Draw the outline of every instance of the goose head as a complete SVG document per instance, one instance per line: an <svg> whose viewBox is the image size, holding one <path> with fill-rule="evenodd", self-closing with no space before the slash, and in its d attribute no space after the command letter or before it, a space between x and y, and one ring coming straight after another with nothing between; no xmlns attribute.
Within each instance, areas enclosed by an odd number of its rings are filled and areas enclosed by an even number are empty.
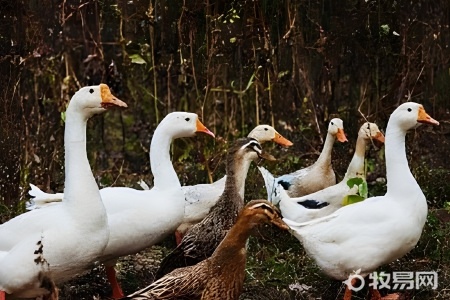
<svg viewBox="0 0 450 300"><path fill-rule="evenodd" d="M271 223L283 230L289 230L289 228L284 222L281 215L280 211L274 206L266 200L252 200L245 206L241 213L240 218L243 218L247 220L246 223L250 227L254 227L260 224L266 224Z"/></svg>
<svg viewBox="0 0 450 300"><path fill-rule="evenodd" d="M339 142L346 142L348 141L345 135L343 124L343 122L341 119L337 118L333 118L330 122L328 128L328 133L336 137Z"/></svg>
<svg viewBox="0 0 450 300"><path fill-rule="evenodd" d="M422 123L422 124L426 124L439 125L439 122L434 119L428 115L422 105L414 102L407 102L402 104L392 113L388 123L394 123L400 128L405 131L415 128Z"/></svg>
<svg viewBox="0 0 450 300"><path fill-rule="evenodd" d="M367 122L365 122L361 127L358 133L358 137L360 137L366 140L375 140L381 143L385 143L385 138L383 134L375 123Z"/></svg>
<svg viewBox="0 0 450 300"><path fill-rule="evenodd" d="M84 112L84 115L88 118L92 117L93 115L103 113L107 109L114 106L123 107L127 107L127 104L120 100L112 94L109 88L106 84L101 84L96 86L90 86L84 87L77 91L72 98L69 104L68 110L76 110Z"/></svg>
<svg viewBox="0 0 450 300"><path fill-rule="evenodd" d="M203 124L199 119L197 114L193 113L185 112L171 112L161 121L160 125L164 127L167 134L172 136L174 139L179 138L186 137L190 137L195 135L195 133L201 132L209 135L215 138L215 135L207 128Z"/></svg>
<svg viewBox="0 0 450 300"><path fill-rule="evenodd" d="M293 145L293 143L287 139L285 138L275 130L272 126L268 125L257 125L247 136L256 139L259 143L263 143L268 141L272 141L280 145L288 147Z"/></svg>

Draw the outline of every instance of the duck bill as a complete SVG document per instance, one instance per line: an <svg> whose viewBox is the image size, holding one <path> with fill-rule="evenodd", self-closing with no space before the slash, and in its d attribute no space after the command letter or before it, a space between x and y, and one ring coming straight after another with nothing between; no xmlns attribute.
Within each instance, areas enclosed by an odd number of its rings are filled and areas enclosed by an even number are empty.
<svg viewBox="0 0 450 300"><path fill-rule="evenodd" d="M439 122L428 115L423 107L420 107L419 110L418 115L417 122L427 124L435 125L439 125Z"/></svg>
<svg viewBox="0 0 450 300"><path fill-rule="evenodd" d="M382 143L385 143L385 137L381 132L377 132L377 134L372 138Z"/></svg>
<svg viewBox="0 0 450 300"><path fill-rule="evenodd" d="M285 138L280 134L277 132L276 131L275 136L272 140L274 142L280 145L288 147L292 146L293 144L292 142Z"/></svg>
<svg viewBox="0 0 450 300"><path fill-rule="evenodd" d="M271 222L273 224L279 228L283 230L288 230L291 228L280 218L274 218L276 219L272 219Z"/></svg>
<svg viewBox="0 0 450 300"><path fill-rule="evenodd" d="M215 138L215 137L214 133L209 130L201 121L197 119L196 126L196 132L200 132L205 133Z"/></svg>
<svg viewBox="0 0 450 300"><path fill-rule="evenodd" d="M106 84L100 84L100 89L102 101L101 104L102 108L106 109L114 106L123 107L125 108L128 107L126 103L114 96L112 94L109 88Z"/></svg>
<svg viewBox="0 0 450 300"><path fill-rule="evenodd" d="M258 156L259 158L271 161L276 161L276 158L270 154L264 151L261 151L261 153L258 153Z"/></svg>
<svg viewBox="0 0 450 300"><path fill-rule="evenodd" d="M339 128L338 127L338 131L336 135L338 141L341 142L346 142L348 141L345 135L345 133L343 129Z"/></svg>

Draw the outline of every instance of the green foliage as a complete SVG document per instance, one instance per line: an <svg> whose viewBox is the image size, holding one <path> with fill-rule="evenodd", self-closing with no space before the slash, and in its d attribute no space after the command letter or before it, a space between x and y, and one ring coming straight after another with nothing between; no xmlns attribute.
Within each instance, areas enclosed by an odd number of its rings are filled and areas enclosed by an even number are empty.
<svg viewBox="0 0 450 300"><path fill-rule="evenodd" d="M137 64L146 64L147 62L143 59L141 55L137 54L131 54L133 55L129 55L129 59L130 58L132 63Z"/></svg>
<svg viewBox="0 0 450 300"><path fill-rule="evenodd" d="M381 25L380 28L380 34L383 35L387 35L389 34L390 28L388 24L383 24L385 25Z"/></svg>
<svg viewBox="0 0 450 300"><path fill-rule="evenodd" d="M362 201L368 197L368 190L367 183L365 179L358 177L354 177L356 178L350 178L347 182L347 184L351 190L355 185L357 188L357 194L347 195L343 198L342 206L343 204L343 206L356 203Z"/></svg>

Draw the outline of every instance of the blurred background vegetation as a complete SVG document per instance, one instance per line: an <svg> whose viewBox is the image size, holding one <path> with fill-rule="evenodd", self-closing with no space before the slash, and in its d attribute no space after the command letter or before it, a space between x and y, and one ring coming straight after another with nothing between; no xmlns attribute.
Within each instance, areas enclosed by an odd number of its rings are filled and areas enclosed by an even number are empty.
<svg viewBox="0 0 450 300"><path fill-rule="evenodd" d="M70 0L0 0L0 223L24 211L29 182L47 191L62 191L64 184L64 153L63 146L64 112L71 95L82 86L105 83L111 87L113 93L130 105L126 111L111 111L90 121L88 131L88 151L93 171L100 186L137 186L137 180L142 179L151 185L152 179L149 166L148 149L153 132L160 120L170 111L183 110L198 113L204 124L218 135L215 141L202 137L176 141L172 150L174 164L182 184L202 183L220 178L225 173L223 160L228 142L247 134L256 124L271 124L283 135L294 142L294 146L287 150L271 145L266 146L280 161L265 165L277 175L311 164L320 153L328 121L336 115L343 119L350 143L335 145L333 164L340 180L351 158L360 124L369 119L385 129L389 115L398 104L410 100L424 104L428 113L441 122L439 127L424 126L407 137L409 165L428 198L431 212L423 244L416 252L419 257L426 257L439 265L448 262L447 217L445 209L450 201L450 162L448 152L450 140L450 2L446 0L427 1L333 0L175 0L100 0L96 1ZM382 179L385 175L383 150L372 148L368 154L367 164L370 195L381 194L385 189ZM252 167L247 180L247 199L266 196L260 175ZM251 268L255 277L261 261L255 261ZM287 252L292 251L291 245L279 246ZM256 242L254 250L264 257L259 246ZM280 269L277 276L288 271Z"/></svg>

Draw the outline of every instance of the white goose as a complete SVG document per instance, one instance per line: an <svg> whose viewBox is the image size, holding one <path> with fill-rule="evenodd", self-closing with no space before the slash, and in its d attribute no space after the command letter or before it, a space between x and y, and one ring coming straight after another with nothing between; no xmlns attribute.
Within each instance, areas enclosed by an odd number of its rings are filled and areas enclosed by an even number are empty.
<svg viewBox="0 0 450 300"><path fill-rule="evenodd" d="M109 187L99 190L107 212L110 231L109 241L99 260L105 264L107 276L113 290L113 298L119 298L124 295L117 280L114 267L119 257L136 253L159 242L175 231L183 219L185 207L185 198L178 178L170 158L170 146L173 140L177 138L194 136L196 132L202 132L214 136L199 120L197 114L185 112L172 112L163 119L155 130L150 147L150 160L151 168L154 178L154 187L149 190L140 190L124 187ZM60 202L51 202L46 205L53 204L49 208Z"/></svg>
<svg viewBox="0 0 450 300"><path fill-rule="evenodd" d="M405 136L408 130L415 128L420 123L426 123L436 125L440 124L426 113L422 105L412 102L408 102L399 106L392 114L387 125L385 147L387 182L387 193L383 196L369 198L364 201L343 207L328 216L305 223L297 223L285 218L284 221L292 228L292 233L303 245L308 254L312 257L327 275L338 280L346 280L355 270L360 270L360 275L364 277L375 270L380 266L391 262L401 257L407 253L417 244L427 217L427 202L423 193L409 169L405 148ZM344 299L351 299L351 290L347 289Z"/></svg>
<svg viewBox="0 0 450 300"><path fill-rule="evenodd" d="M283 175L279 177L275 178L276 183L282 185L290 197L298 197L310 194L336 184L336 179L334 171L332 167L331 156L333 146L336 139L340 142L347 142L343 127L343 122L340 118L335 118L330 121L323 149L318 159L313 165L296 171L292 173ZM275 177L267 171L268 172L263 173L263 176L267 174L270 178L264 180L266 181ZM272 192L267 190L269 196Z"/></svg>
<svg viewBox="0 0 450 300"><path fill-rule="evenodd" d="M185 195L186 202L184 219L181 225L176 229L176 238L177 244L179 244L184 234L194 225L200 222L209 212L211 208L215 205L225 189L226 175L224 177L210 184L200 184L189 186L183 186L182 188ZM248 135L248 137L256 139L261 145L265 142L272 141L280 145L287 147L294 145L275 130L272 126L266 125L257 125ZM243 185L240 194L242 198L244 198L245 190L244 191L245 185Z"/></svg>
<svg viewBox="0 0 450 300"><path fill-rule="evenodd" d="M264 177L267 191L272 191L268 198L275 204L279 204L283 217L296 222L305 222L320 217L328 215L341 207L344 197L349 194L351 189L347 184L348 180L355 177L360 177L365 179L364 165L366 149L373 139L384 143L384 136L381 132L376 124L367 122L361 126L359 131L354 154L343 179L339 183L305 196L293 198L289 197L284 189L280 185L275 183L275 179L271 175L264 167L258 167Z"/></svg>
<svg viewBox="0 0 450 300"><path fill-rule="evenodd" d="M107 211L110 230L110 239L100 259L105 265L108 278L113 288L113 298L123 297L123 293L116 279L114 266L118 257L136 253L159 242L175 231L183 220L185 207L185 198L178 178L170 159L170 146L173 139L192 136L197 132L202 132L214 136L199 120L197 114L184 112L174 112L169 114L160 122L153 135L150 148L150 162L154 180L154 187L149 190L137 190L125 187L111 187L105 188L100 191Z"/></svg>
<svg viewBox="0 0 450 300"><path fill-rule="evenodd" d="M103 84L97 86L84 87L74 94L67 108L64 139L65 149L65 195L62 203L43 210L36 210L18 216L0 226L0 299L10 295L21 298L33 298L49 294L52 288L51 282L59 283L67 280L91 268L104 249L108 241L109 233L106 211L101 200L98 187L90 168L86 151L86 124L88 119L94 115L104 112L106 107L115 106L127 107L126 104L112 95L107 85Z"/></svg>

